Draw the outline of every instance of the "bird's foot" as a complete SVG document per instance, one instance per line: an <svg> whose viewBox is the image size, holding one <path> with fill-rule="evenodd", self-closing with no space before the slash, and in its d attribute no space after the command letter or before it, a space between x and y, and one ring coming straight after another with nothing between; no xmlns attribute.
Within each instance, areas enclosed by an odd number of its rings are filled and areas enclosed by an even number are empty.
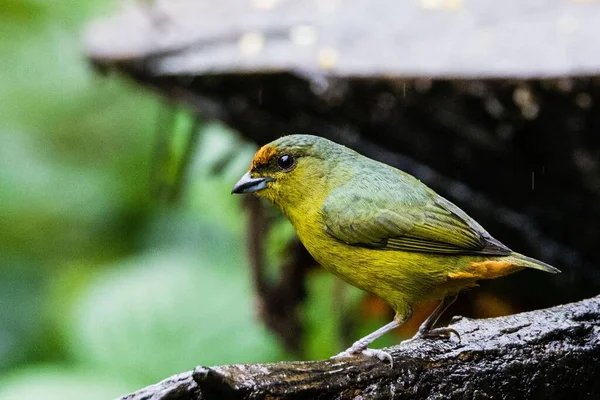
<svg viewBox="0 0 600 400"><path fill-rule="evenodd" d="M459 343L461 340L460 334L454 329L450 328L435 328L437 329L421 330L421 329L415 334L411 340L422 339L443 339L447 340L451 338L452 334L453 334L458 338Z"/></svg>
<svg viewBox="0 0 600 400"><path fill-rule="evenodd" d="M389 361L391 369L393 366L393 359L391 355L387 352L379 349L359 348L350 347L350 348L330 358L333 359L337 359L351 357L361 354L368 357L376 358L382 361Z"/></svg>

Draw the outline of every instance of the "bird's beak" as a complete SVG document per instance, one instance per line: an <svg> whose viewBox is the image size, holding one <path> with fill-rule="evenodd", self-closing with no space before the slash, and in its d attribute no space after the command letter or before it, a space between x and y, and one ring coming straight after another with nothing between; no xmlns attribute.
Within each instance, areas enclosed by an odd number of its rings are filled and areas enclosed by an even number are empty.
<svg viewBox="0 0 600 400"><path fill-rule="evenodd" d="M246 172L235 185L232 190L231 194L253 193L265 189L267 186L267 182L274 180L268 177L252 178L250 172Z"/></svg>

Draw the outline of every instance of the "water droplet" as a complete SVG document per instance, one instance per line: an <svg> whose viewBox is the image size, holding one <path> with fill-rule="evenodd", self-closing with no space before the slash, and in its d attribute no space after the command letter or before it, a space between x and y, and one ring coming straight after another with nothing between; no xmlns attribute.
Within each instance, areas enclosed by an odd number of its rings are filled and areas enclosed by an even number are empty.
<svg viewBox="0 0 600 400"><path fill-rule="evenodd" d="M318 56L318 63L321 68L327 70L332 70L336 65L339 58L339 54L338 51L332 48L324 48L319 51Z"/></svg>
<svg viewBox="0 0 600 400"><path fill-rule="evenodd" d="M248 56L252 56L256 55L260 53L264 47L265 43L265 38L263 34L259 32L245 32L240 38L238 42L238 46L242 54Z"/></svg>
<svg viewBox="0 0 600 400"><path fill-rule="evenodd" d="M463 4L461 0L420 0L420 4L422 8L429 10L447 10L452 11L461 9Z"/></svg>
<svg viewBox="0 0 600 400"><path fill-rule="evenodd" d="M274 8L279 2L279 0L252 0L252 6L257 9L266 10L270 10Z"/></svg>
<svg viewBox="0 0 600 400"><path fill-rule="evenodd" d="M575 102L577 106L583 109L590 109L592 105L592 100L591 96L587 93L578 93L575 98Z"/></svg>
<svg viewBox="0 0 600 400"><path fill-rule="evenodd" d="M313 26L309 25L299 25L294 27L290 31L290 40L295 44L301 46L309 46L315 43L317 39L317 31Z"/></svg>

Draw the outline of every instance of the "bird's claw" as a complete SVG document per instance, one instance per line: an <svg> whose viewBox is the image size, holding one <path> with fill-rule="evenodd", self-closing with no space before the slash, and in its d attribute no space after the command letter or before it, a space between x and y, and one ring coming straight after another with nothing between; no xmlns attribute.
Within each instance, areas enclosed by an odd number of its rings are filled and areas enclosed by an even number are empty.
<svg viewBox="0 0 600 400"><path fill-rule="evenodd" d="M450 339L453 333L457 337L459 342L461 342L461 338L459 333L455 329L449 328L435 328L437 329L432 329L425 331L418 331L412 339Z"/></svg>
<svg viewBox="0 0 600 400"><path fill-rule="evenodd" d="M393 366L393 359L390 353L379 349L354 349L350 348L336 355L331 357L331 359L337 359L351 357L361 354L367 357L376 358L384 362L389 361L391 369Z"/></svg>
<svg viewBox="0 0 600 400"><path fill-rule="evenodd" d="M360 353L368 357L375 357L384 362L387 360L390 364L390 368L393 368L393 359L390 353L387 352L379 349L365 349Z"/></svg>

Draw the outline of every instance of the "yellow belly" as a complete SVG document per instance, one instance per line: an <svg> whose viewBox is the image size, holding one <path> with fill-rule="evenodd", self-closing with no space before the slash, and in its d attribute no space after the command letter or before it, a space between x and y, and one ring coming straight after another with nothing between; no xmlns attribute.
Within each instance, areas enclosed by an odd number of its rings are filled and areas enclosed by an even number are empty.
<svg viewBox="0 0 600 400"><path fill-rule="evenodd" d="M306 217L303 222L294 224L300 239L312 256L325 268L349 283L381 298L387 302L397 311L404 310L406 306L428 300L441 298L451 291L455 291L474 285L474 281L464 280L457 286L447 278L449 273L464 270L473 261L481 260L481 257L440 255L412 252L373 249L345 244L335 239L326 232L324 226Z"/></svg>

